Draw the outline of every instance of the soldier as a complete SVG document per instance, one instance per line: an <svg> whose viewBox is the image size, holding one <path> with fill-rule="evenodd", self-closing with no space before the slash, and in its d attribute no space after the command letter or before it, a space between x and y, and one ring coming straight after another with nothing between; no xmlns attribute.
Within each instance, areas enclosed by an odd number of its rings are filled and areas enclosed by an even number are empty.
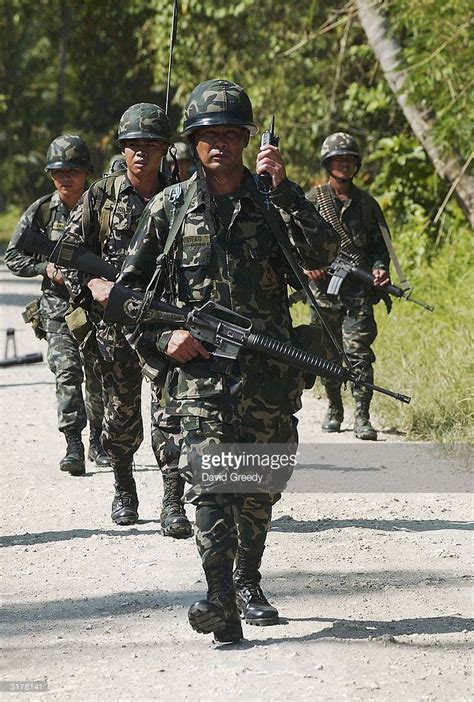
<svg viewBox="0 0 474 702"><path fill-rule="evenodd" d="M89 151L83 140L77 135L64 134L55 139L48 148L46 170L55 185L55 192L35 201L22 216L5 253L5 263L14 274L23 277L42 276L42 295L37 313L32 320L38 337L47 339L48 349L47 359L50 369L55 375L58 422L59 431L65 435L67 446L66 456L60 460L60 469L76 476L85 474L84 454L81 433L89 419L90 431L89 460L94 460L98 466L108 465L107 457L100 443L100 435L103 411L101 383L94 369L93 358L86 352L84 356L84 368L86 380L86 404L85 408L82 392L83 371L79 349L66 324L65 317L69 304L69 296L61 272L51 263L28 255L16 248L16 243L23 232L29 228L38 230L45 236L54 241L60 238L69 215L84 191L87 176L92 167Z"/></svg>
<svg viewBox="0 0 474 702"><path fill-rule="evenodd" d="M174 147L174 159L169 151L166 159L170 177L174 174L177 162L179 173L179 180L184 181L188 179L194 171L193 164L193 158L189 144L186 142L175 142Z"/></svg>
<svg viewBox="0 0 474 702"><path fill-rule="evenodd" d="M261 149L257 159L257 171L271 174L271 189L262 193L262 182L243 167L243 150L256 132L250 100L240 85L224 80L209 80L195 87L185 109L184 134L191 141L198 165L197 172L188 182L170 187L152 199L144 213L118 281L134 289L145 290L150 282L154 263L163 250L175 222L182 218L164 276L165 294L174 305L199 305L211 299L251 319L257 330L264 330L279 340L290 341L292 330L287 294L286 230L281 233L285 244L279 244L264 215L265 207L280 208L288 213L290 230L308 269L327 264L336 254L338 237L305 198L301 188L287 179L280 151L272 145ZM195 450L202 454L210 444L235 443L276 443L296 445L297 437L295 412L301 407L301 377L282 364L248 352L243 353L228 376L215 369L208 349L187 331L164 328L149 339L154 350L158 346L172 362L165 386L167 400L165 418L180 420L183 440L179 468L190 483L195 479L188 462ZM187 497L196 505L197 543L208 585L207 599L190 606L189 622L197 632L214 633L216 642L239 641L242 637L239 611L249 624L270 625L278 623L278 611L267 600L260 586L260 566L274 502L281 496L275 494L211 493L194 483ZM105 305L112 284L104 282L102 290L93 289L94 296ZM272 209L279 223L278 209ZM142 347L146 346L145 328ZM169 201L174 205L170 216Z"/></svg>
<svg viewBox="0 0 474 702"><path fill-rule="evenodd" d="M382 233L382 228L387 226L379 205L372 197L354 185L353 180L361 165L361 157L358 145L351 135L343 133L334 133L327 137L321 148L321 162L329 176L329 184L313 188L307 195L319 211L326 196L328 205L342 224L357 253L373 274L376 288L370 288L348 277L344 281L337 296L327 294L329 276L325 268L307 271L314 292L327 321L338 339L343 343L343 347L350 361L363 371L363 379L373 383L373 366L375 355L371 347L377 335L377 329L373 307L380 299L384 299L389 310L390 302L388 295L383 293L383 287L390 282L388 270L390 258ZM352 386L352 393L356 403L354 430L357 439L377 440L377 433L370 421L369 409L372 396L372 390L359 386ZM329 401L329 406L321 428L326 432L338 432L344 417L340 383L322 379ZM319 328L320 322L312 312L312 323Z"/></svg>
<svg viewBox="0 0 474 702"><path fill-rule="evenodd" d="M105 176L110 175L118 171L126 170L127 166L124 158L122 154L114 154L109 161L108 165L103 175Z"/></svg>
<svg viewBox="0 0 474 702"><path fill-rule="evenodd" d="M139 103L128 108L122 116L118 128L118 142L126 163L126 170L115 172L95 182L89 189L72 215L65 232L65 239L77 245L84 245L120 271L121 266L140 217L148 201L165 187L167 181L159 171L160 160L166 155L171 138L169 121L163 110L155 104ZM94 327L104 385L105 401L102 442L111 462L115 479L115 494L112 505L111 519L118 525L135 524L138 519L138 499L133 472L133 457L143 439L143 429L141 413L141 390L142 376L138 357L129 345L120 327L103 324L101 308L93 303L88 305L87 314ZM182 507L183 481L178 482L168 475L165 466L161 466L163 470L164 491L162 520L163 534L179 537L192 535L192 529ZM68 270L67 279L73 298L80 304L83 299L86 276ZM159 391L152 398L152 407L159 413ZM91 279L88 284L90 289L101 284L101 279Z"/></svg>

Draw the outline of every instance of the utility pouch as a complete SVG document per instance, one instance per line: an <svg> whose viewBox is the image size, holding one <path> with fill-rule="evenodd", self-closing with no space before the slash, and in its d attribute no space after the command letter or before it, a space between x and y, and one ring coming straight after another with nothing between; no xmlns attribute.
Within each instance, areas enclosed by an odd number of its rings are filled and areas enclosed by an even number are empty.
<svg viewBox="0 0 474 702"><path fill-rule="evenodd" d="M22 316L25 323L31 324L36 337L39 339L46 339L46 332L42 325L42 320L40 310L40 298L37 298L28 303L24 311L22 312Z"/></svg>
<svg viewBox="0 0 474 702"><path fill-rule="evenodd" d="M70 305L65 315L65 321L71 334L79 345L83 344L94 327L89 320L84 309L80 307L74 308Z"/></svg>

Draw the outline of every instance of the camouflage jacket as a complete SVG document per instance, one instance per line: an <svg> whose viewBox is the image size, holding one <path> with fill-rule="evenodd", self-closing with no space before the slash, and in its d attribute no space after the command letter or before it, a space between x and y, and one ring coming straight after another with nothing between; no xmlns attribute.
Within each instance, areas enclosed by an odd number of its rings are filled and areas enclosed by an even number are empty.
<svg viewBox="0 0 474 702"><path fill-rule="evenodd" d="M72 213L64 233L64 239L75 244L84 246L113 266L119 271L146 204L135 188L131 184L125 172L116 172L93 183L83 196ZM101 349L105 356L112 360L114 343L126 343L121 336L119 326L105 325L102 321L103 309L87 295L87 303L84 299L85 286L91 276L80 272L68 269L65 273L66 282L74 303L86 305L89 318L97 328L97 336ZM158 192L168 183L160 173Z"/></svg>
<svg viewBox="0 0 474 702"><path fill-rule="evenodd" d="M43 276L40 309L43 329L49 332L67 332L64 316L69 304L69 292L64 284L57 285L46 276L47 261L42 256L31 256L16 248L16 243L23 232L31 227L53 241L58 240L62 234L69 216L69 210L61 200L56 191L48 196L38 199L24 212L17 225L14 233L5 253L5 263L11 272L20 277L34 277L39 275Z"/></svg>
<svg viewBox="0 0 474 702"><path fill-rule="evenodd" d="M345 201L340 200L332 188L329 189L337 213L351 239L360 252L367 265L372 269L379 268L388 269L390 258L380 227L380 221L388 228L382 211L376 200L366 192L353 185L351 191L351 198ZM317 197L317 188L312 188L306 195L319 211L319 205Z"/></svg>
<svg viewBox="0 0 474 702"><path fill-rule="evenodd" d="M285 256L263 217L261 207L249 190L250 173L246 170L243 184L239 192L224 199L210 194L203 178L196 174L181 186L184 192L194 180L198 180L196 192L187 210L183 224L169 256L163 282L165 298L179 306L196 305L212 300L250 319L256 332L263 332L285 342L292 339L292 326L287 297L288 266ZM297 185L286 179L271 194L272 204L287 215L287 227L304 265L310 267L327 265L337 254L339 239L335 231L322 219ZM155 263L164 246L170 227L166 197L174 201L172 186L151 200L145 211L124 263L119 282L136 290L145 290L155 270ZM207 399L225 391L222 377L210 371L210 363L196 360L174 369L168 377L169 402L167 408L169 412L207 415ZM269 406L292 412L298 406L300 389L286 366L244 352L239 355L240 375L247 378L246 386L256 394L260 393ZM164 350L172 330L154 330L153 346Z"/></svg>
<svg viewBox="0 0 474 702"><path fill-rule="evenodd" d="M330 191L336 212L355 246L359 251L366 264L371 270L379 268L389 270L390 257L381 231L380 222L388 229L381 208L375 199L366 192L353 185L350 194L350 199L342 202L330 186ZM342 286L346 289L350 287L351 292L356 290L365 294L369 294L369 289L365 286L359 284L348 278ZM306 195L319 211L318 194L317 188L313 188ZM317 285L322 289L327 288L327 281Z"/></svg>

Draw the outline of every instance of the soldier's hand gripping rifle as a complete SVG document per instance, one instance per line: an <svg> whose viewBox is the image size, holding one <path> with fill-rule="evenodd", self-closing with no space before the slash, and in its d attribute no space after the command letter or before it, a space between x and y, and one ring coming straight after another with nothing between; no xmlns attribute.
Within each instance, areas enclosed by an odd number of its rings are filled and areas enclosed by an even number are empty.
<svg viewBox="0 0 474 702"><path fill-rule="evenodd" d="M242 349L247 349L312 374L343 383L349 381L382 393L407 404L412 399L407 396L381 387L361 379L357 373L291 345L252 331L252 324L251 320L211 301L195 308L185 307L181 308L155 299L144 309L142 303L143 295L116 284L112 288L104 314L104 321L129 326L139 322L165 325L186 329L196 338L213 346L212 354L215 361L214 368L223 373L230 372L231 367Z"/></svg>
<svg viewBox="0 0 474 702"><path fill-rule="evenodd" d="M411 289L405 290L392 284L388 284L383 286L374 286L374 278L371 272L359 265L355 264L351 257L342 252L337 257L330 265L327 270L331 277L327 290L327 294L337 295L345 278L349 275L366 285L377 288L380 292L385 292L397 298L403 298L420 306L429 311L433 311L433 307L411 297Z"/></svg>
<svg viewBox="0 0 474 702"><path fill-rule="evenodd" d="M208 302L198 308L180 308L155 299L144 304L145 294L130 290L116 283L112 288L104 314L104 322L133 326L139 323L149 323L187 329L194 337L215 347L212 353L220 372L228 372L239 353L244 348L282 362L306 372L343 383L351 382L382 393L408 404L412 398L365 381L355 372L288 344L252 331L251 320L212 302ZM83 247L74 247L65 242L52 242L39 233L20 237L16 247L31 253L39 253L60 266L84 271L92 275L114 281L117 276L116 270L97 256Z"/></svg>

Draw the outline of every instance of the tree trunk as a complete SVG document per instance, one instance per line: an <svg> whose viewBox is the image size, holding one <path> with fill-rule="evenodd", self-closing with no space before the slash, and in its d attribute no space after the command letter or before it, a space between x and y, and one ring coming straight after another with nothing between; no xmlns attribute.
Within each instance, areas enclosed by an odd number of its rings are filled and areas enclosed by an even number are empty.
<svg viewBox="0 0 474 702"><path fill-rule="evenodd" d="M454 184L463 166L457 158L445 158L433 140L431 123L420 108L410 103L407 94L403 92L405 80L405 72L400 69L400 48L394 39L390 38L387 29L387 21L379 9L380 3L375 0L355 0L359 19L367 37L368 42L381 66L383 73L399 104L415 136L421 144L430 158L439 177L450 184ZM459 203L471 224L474 228L474 178L466 173L455 186L454 190Z"/></svg>

